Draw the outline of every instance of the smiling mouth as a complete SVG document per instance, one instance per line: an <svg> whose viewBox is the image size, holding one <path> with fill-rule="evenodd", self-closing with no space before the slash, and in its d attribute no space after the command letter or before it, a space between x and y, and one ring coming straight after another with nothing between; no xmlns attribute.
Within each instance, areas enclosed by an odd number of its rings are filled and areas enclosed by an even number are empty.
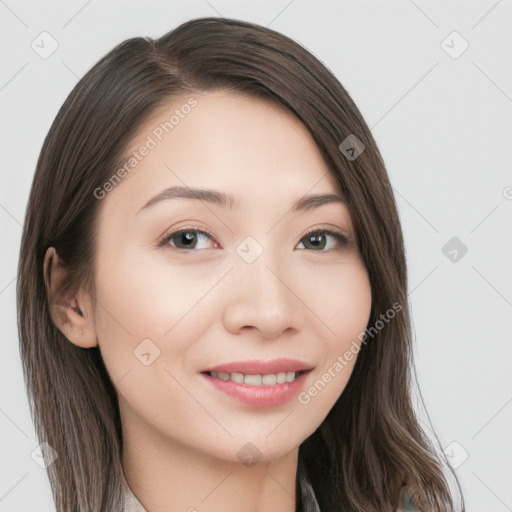
<svg viewBox="0 0 512 512"><path fill-rule="evenodd" d="M275 386L292 382L303 374L308 373L312 370L305 370L301 371L296 371L261 374L246 374L238 372L229 373L225 372L205 371L200 373L208 375L213 378L216 378L225 381L231 381L240 384L244 384L248 386Z"/></svg>

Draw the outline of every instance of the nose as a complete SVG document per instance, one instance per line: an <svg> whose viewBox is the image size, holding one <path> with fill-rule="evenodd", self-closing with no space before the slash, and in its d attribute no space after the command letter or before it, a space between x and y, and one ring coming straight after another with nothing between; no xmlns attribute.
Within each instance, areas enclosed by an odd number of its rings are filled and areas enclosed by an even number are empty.
<svg viewBox="0 0 512 512"><path fill-rule="evenodd" d="M265 253L255 261L249 264L244 261L238 261L231 273L229 282L225 284L223 321L226 329L235 334L239 334L245 330L252 330L257 331L259 336L266 339L273 339L285 334L289 335L302 329L306 320L306 312L307 308L302 297L305 288L299 288L298 283L299 276L290 270L284 271L276 265L276 260L265 258Z"/></svg>

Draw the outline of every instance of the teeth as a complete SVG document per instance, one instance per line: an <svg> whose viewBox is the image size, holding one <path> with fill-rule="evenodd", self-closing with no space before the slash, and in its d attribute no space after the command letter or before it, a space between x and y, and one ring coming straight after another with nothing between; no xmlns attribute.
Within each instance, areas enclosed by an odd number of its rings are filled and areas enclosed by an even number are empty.
<svg viewBox="0 0 512 512"><path fill-rule="evenodd" d="M266 386L287 383L291 382L299 376L299 372L280 372L276 374L245 374L234 372L230 374L225 372L208 372L211 376L225 381L230 380L237 383L243 383L250 386L259 386L263 385Z"/></svg>
<svg viewBox="0 0 512 512"><path fill-rule="evenodd" d="M274 374L268 374L261 377L261 384L264 385L275 385L277 381L277 376Z"/></svg>
<svg viewBox="0 0 512 512"><path fill-rule="evenodd" d="M243 383L244 381L244 377L242 373L231 373L231 380L238 383Z"/></svg>
<svg viewBox="0 0 512 512"><path fill-rule="evenodd" d="M251 385L258 385L258 386L262 384L262 376L258 374L254 375L245 375L244 378L244 384Z"/></svg>

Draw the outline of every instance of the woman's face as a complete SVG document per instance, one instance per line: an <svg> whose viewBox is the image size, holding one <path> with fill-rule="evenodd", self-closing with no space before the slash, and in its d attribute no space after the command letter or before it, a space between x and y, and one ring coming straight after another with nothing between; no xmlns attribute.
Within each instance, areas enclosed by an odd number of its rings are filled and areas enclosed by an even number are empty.
<svg viewBox="0 0 512 512"><path fill-rule="evenodd" d="M290 452L317 429L344 389L356 360L354 340L367 326L371 305L371 292L366 269L354 245L354 232L347 207L340 201L311 200L295 206L301 197L316 195L338 195L336 184L306 128L291 114L263 100L235 94L217 92L196 94L155 113L141 128L129 149L127 173L119 172L102 199L98 229L95 276L94 327L104 361L118 393L123 428L174 445L185 446L225 460L242 461L248 457L267 461ZM189 196L197 189L209 189L198 199ZM216 377L206 372L223 365Z"/></svg>

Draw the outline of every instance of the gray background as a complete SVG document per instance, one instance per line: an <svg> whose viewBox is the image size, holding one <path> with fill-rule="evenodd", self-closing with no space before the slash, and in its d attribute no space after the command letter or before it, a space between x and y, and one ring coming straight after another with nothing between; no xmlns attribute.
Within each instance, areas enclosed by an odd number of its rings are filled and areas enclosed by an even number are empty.
<svg viewBox="0 0 512 512"><path fill-rule="evenodd" d="M452 1L403 0L397 1L291 1L239 2L219 0L124 2L79 0L55 2L0 0L1 66L0 70L1 150L0 223L3 249L0 273L0 320L2 327L0 418L0 511L55 511L46 474L31 455L37 444L23 384L16 327L15 294L16 267L24 213L38 154L45 136L61 104L80 77L118 42L137 35L159 36L184 21L197 16L228 16L256 22L277 30L301 42L330 68L354 99L371 128L385 160L396 195L406 240L417 371L426 406L445 452L457 469L467 501L467 511L512 511L510 427L512 423L511 348L512 279L511 262L512 175L511 171L512 99L512 0ZM53 54L43 59L30 45L50 50L51 39L41 32L47 31L59 46Z"/></svg>

